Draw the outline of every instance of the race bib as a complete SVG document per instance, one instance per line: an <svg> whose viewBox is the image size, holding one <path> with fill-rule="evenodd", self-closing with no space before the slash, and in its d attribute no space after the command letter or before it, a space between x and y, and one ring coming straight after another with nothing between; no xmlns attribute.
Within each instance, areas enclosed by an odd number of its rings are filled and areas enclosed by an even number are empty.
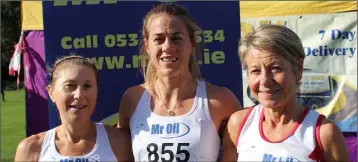
<svg viewBox="0 0 358 162"><path fill-rule="evenodd" d="M180 162L193 161L197 161L200 157L200 146L201 124L201 119L190 119L186 118L183 120L182 118L178 120L173 119L167 121L147 119L147 122L139 122L142 123L135 127L135 134L137 149L133 150L135 155L136 161L146 161L155 162L159 161L166 162L171 162L175 161Z"/></svg>

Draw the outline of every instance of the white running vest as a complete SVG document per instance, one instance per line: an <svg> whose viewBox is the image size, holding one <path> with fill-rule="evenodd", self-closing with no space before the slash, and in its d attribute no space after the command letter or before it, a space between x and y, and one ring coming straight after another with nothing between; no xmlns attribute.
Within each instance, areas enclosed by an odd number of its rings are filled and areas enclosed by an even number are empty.
<svg viewBox="0 0 358 162"><path fill-rule="evenodd" d="M96 123L97 136L96 137L96 143L94 147L91 152L85 155L81 156L65 156L58 153L55 144L55 128L52 129L46 132L42 145L41 150L39 157L39 161L43 161L49 162L47 161L66 162L89 162L112 161L117 161L117 159L111 148L109 140L105 129L103 125L99 123Z"/></svg>
<svg viewBox="0 0 358 162"><path fill-rule="evenodd" d="M287 138L275 143L271 142L263 135L262 128L259 124L263 122L262 121L263 110L262 105L256 105L253 109L247 118L245 123L241 129L241 132L238 138L237 145L238 161L254 161L277 162L285 162L302 161L306 162L315 160L309 158L316 146L315 131L316 124L319 114L312 110L306 110L306 115L301 117L304 118L298 126L296 130L292 130L292 134Z"/></svg>
<svg viewBox="0 0 358 162"><path fill-rule="evenodd" d="M132 142L132 147L135 161L165 161L169 162L174 161L216 161L218 157L220 146L220 140L215 126L211 118L209 113L205 82L201 81L198 81L195 98L194 99L192 108L185 115L170 117L160 116L152 112L150 106L150 102L151 98L149 92L144 91L133 115L130 121L131 136Z"/></svg>

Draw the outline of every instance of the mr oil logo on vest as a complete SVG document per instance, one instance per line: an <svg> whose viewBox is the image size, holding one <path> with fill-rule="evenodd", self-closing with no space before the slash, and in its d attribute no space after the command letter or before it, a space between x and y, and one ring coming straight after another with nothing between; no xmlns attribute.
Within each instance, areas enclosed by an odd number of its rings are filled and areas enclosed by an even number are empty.
<svg viewBox="0 0 358 162"><path fill-rule="evenodd" d="M63 162L99 162L99 160L92 158L67 158L65 159L61 159L58 161Z"/></svg>
<svg viewBox="0 0 358 162"><path fill-rule="evenodd" d="M271 154L267 154L265 153L262 161L269 162L290 162L299 161L298 159L294 157L289 155L287 156L275 156Z"/></svg>
<svg viewBox="0 0 358 162"><path fill-rule="evenodd" d="M152 124L151 127L151 135L155 135L160 137L161 138L169 139L172 138L176 138L184 136L190 132L190 127L187 125L183 123L169 123L167 124Z"/></svg>

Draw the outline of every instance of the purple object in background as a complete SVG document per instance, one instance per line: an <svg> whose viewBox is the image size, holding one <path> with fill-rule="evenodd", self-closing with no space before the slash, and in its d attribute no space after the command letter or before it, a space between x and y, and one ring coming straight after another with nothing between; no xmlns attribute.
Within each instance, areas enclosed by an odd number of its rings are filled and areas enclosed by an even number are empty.
<svg viewBox="0 0 358 162"><path fill-rule="evenodd" d="M49 114L48 107L47 103L48 95L46 91L46 68L44 48L44 31L24 31L24 58L23 56L24 63L24 76L25 92L26 114L26 135L27 137L49 129Z"/></svg>
<svg viewBox="0 0 358 162"><path fill-rule="evenodd" d="M347 133L343 133L345 140L346 145L347 145L350 156L350 160L348 161L353 162L357 162L357 133L355 132L345 132Z"/></svg>

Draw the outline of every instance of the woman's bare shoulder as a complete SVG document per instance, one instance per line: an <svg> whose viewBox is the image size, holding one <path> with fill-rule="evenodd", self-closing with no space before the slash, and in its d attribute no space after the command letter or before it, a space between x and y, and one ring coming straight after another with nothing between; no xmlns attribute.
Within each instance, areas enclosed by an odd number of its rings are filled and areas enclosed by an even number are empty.
<svg viewBox="0 0 358 162"><path fill-rule="evenodd" d="M17 148L15 157L15 161L24 161L22 160L31 161L36 161L38 160L38 156L41 150L42 145L45 135L47 131L46 132L42 132L34 135L32 135L22 140L19 144Z"/></svg>
<svg viewBox="0 0 358 162"><path fill-rule="evenodd" d="M242 107L240 103L237 98L231 90L225 87L221 87L208 82L206 83L208 99L212 108L217 109L221 112L223 111L228 113L225 114L230 115L235 112L242 109Z"/></svg>

